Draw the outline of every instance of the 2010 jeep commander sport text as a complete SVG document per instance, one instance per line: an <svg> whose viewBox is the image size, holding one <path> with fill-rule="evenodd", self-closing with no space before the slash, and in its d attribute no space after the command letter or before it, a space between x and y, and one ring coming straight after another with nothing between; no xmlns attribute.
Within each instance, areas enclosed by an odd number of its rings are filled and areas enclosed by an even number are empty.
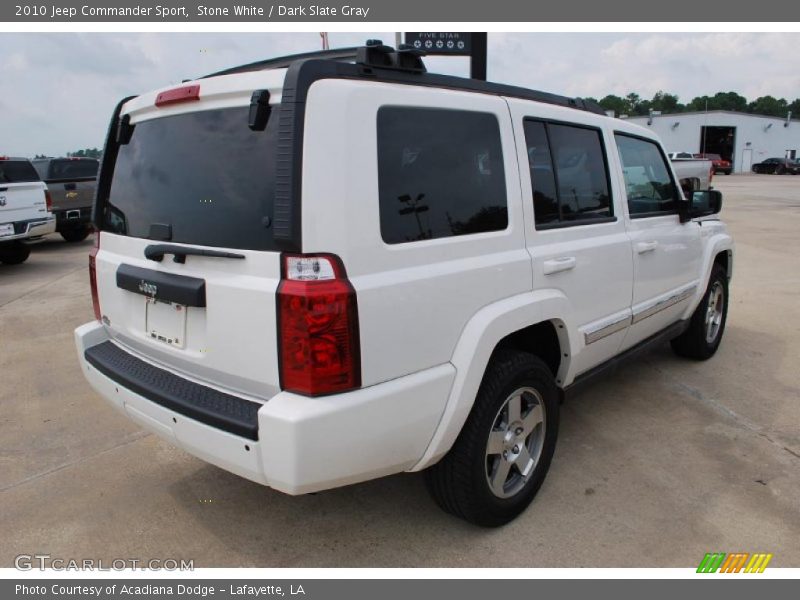
<svg viewBox="0 0 800 600"><path fill-rule="evenodd" d="M669 341L680 355L704 360L716 352L725 326L733 243L719 218L720 193L703 189L684 199L659 140L648 130L608 117L593 103L513 87L426 73L418 52L372 44L362 48L251 64L121 102L113 116L100 173L93 219L99 234L89 262L96 320L74 332L82 369L95 389L130 419L198 457L251 480L290 494L312 492L400 472L424 470L431 493L443 509L474 523L493 527L509 521L527 507L544 480L556 446L560 399L622 359L652 344Z"/></svg>

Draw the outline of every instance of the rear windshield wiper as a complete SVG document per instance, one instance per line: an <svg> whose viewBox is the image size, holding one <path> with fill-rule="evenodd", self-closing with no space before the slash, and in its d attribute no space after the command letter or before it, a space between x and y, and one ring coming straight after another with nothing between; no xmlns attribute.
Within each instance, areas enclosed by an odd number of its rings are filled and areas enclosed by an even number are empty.
<svg viewBox="0 0 800 600"><path fill-rule="evenodd" d="M245 255L236 253L196 248L165 244L154 244L146 247L144 253L146 259L161 262L166 254L174 254L173 262L184 264L188 255L222 258L237 259L246 259Z"/></svg>

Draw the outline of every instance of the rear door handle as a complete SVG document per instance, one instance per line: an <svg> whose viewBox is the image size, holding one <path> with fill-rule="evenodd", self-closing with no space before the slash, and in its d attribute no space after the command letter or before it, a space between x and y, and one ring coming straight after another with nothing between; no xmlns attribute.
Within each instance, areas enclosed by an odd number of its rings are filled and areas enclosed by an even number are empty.
<svg viewBox="0 0 800 600"><path fill-rule="evenodd" d="M648 241L646 242L640 242L636 244L636 251L640 254L650 252L655 250L658 245L658 241Z"/></svg>
<svg viewBox="0 0 800 600"><path fill-rule="evenodd" d="M64 184L65 191L72 191L76 190L77 186L75 183L68 183Z"/></svg>
<svg viewBox="0 0 800 600"><path fill-rule="evenodd" d="M571 256L566 257L562 257L546 260L543 263L543 273L546 275L565 271L573 269L577 263L576 258Z"/></svg>

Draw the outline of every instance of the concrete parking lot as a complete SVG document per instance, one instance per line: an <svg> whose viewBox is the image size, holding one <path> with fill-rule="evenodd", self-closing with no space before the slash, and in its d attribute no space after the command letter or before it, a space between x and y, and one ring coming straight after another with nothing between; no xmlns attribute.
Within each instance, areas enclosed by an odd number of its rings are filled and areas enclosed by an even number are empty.
<svg viewBox="0 0 800 600"><path fill-rule="evenodd" d="M531 507L513 524L498 530L479 529L443 514L428 498L419 474L406 474L309 496L291 498L217 469L144 432L107 406L90 388L77 367L72 329L92 319L86 257L92 241L68 245L55 236L37 245L26 264L0 270L0 566L13 566L14 555L40 553L63 558L193 558L195 566L326 567L396 566L469 567L536 566L695 567L707 551L773 552L772 566L800 566L800 288L800 176L717 176L715 184L724 194L723 218L730 224L738 246L727 331L718 354L705 364L679 359L665 346L634 362L563 406L560 440L548 479Z"/></svg>

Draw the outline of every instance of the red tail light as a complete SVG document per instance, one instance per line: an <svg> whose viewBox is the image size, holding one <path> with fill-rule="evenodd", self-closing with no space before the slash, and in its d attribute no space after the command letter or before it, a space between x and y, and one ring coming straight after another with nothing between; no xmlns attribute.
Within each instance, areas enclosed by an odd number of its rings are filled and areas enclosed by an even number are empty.
<svg viewBox="0 0 800 600"><path fill-rule="evenodd" d="M280 374L282 387L289 391L315 396L346 391L360 387L360 348L356 294L346 275L340 260L334 255L283 255L282 280L277 291Z"/></svg>
<svg viewBox="0 0 800 600"><path fill-rule="evenodd" d="M52 198L50 193L49 190L45 190L45 194L46 206L48 212L52 212Z"/></svg>
<svg viewBox="0 0 800 600"><path fill-rule="evenodd" d="M90 250L89 257L89 263L90 283L93 307L95 317L98 321L101 320L101 314L97 287L96 264L96 256L99 250L100 244L100 233L98 230L95 235L94 247Z"/></svg>

